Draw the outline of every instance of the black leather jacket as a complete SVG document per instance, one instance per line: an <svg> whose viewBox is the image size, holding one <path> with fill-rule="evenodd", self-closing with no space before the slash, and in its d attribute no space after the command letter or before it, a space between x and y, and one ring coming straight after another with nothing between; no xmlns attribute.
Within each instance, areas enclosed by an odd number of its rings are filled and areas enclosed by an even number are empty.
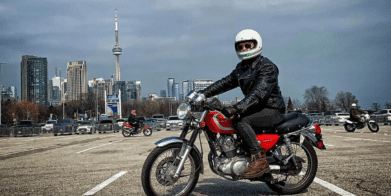
<svg viewBox="0 0 391 196"><path fill-rule="evenodd" d="M238 63L235 69L227 76L217 81L200 92L207 97L211 97L233 89L240 86L242 92L246 97L234 105L238 110L239 114L246 112L250 108L260 111L265 108L269 108L278 109L283 112L285 111L285 106L278 82L279 71L276 65L267 58L262 56L259 56L252 60L242 61Z"/></svg>

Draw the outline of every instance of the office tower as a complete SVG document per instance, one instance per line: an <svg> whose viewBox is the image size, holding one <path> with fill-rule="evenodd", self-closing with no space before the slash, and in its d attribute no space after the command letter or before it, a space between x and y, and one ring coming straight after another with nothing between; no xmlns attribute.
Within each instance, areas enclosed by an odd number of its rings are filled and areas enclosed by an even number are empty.
<svg viewBox="0 0 391 196"><path fill-rule="evenodd" d="M173 93L172 97L175 97L177 101L181 100L179 98L179 84L178 83L174 83L172 89L172 93Z"/></svg>
<svg viewBox="0 0 391 196"><path fill-rule="evenodd" d="M28 55L22 55L21 68L21 100L36 103L47 105L48 103L48 98L47 94L48 90L48 69L47 58Z"/></svg>
<svg viewBox="0 0 391 196"><path fill-rule="evenodd" d="M185 81L183 81L182 86L182 95L183 97L182 101L186 95L190 92L190 88L189 81L187 80Z"/></svg>
<svg viewBox="0 0 391 196"><path fill-rule="evenodd" d="M119 96L119 91L121 91L121 102L123 102L127 101L126 90L126 81L114 81L113 90L112 89L112 94L116 96Z"/></svg>
<svg viewBox="0 0 391 196"><path fill-rule="evenodd" d="M160 97L166 97L166 90L160 90Z"/></svg>
<svg viewBox="0 0 391 196"><path fill-rule="evenodd" d="M48 103L51 104L52 100L52 95L53 91L52 93L53 87L53 81L52 80L48 80L48 89L46 90L48 90L47 94L48 98Z"/></svg>
<svg viewBox="0 0 391 196"><path fill-rule="evenodd" d="M88 92L87 79L87 68L86 61L82 60L84 61L72 61L68 62L67 69L67 93L68 97L67 101L76 100L81 100L83 95L84 95Z"/></svg>
<svg viewBox="0 0 391 196"><path fill-rule="evenodd" d="M117 10L115 10L115 45L113 49L112 49L114 56L115 54L116 64L116 81L120 81L121 79L120 74L121 76L120 69L120 62L119 55L123 54L122 53L122 48L120 48L118 40L118 31L117 14Z"/></svg>
<svg viewBox="0 0 391 196"><path fill-rule="evenodd" d="M10 86L8 89L8 91L12 92L11 93L11 97L15 99L17 99L17 90L15 86Z"/></svg>
<svg viewBox="0 0 391 196"><path fill-rule="evenodd" d="M174 82L174 78L168 78L167 83L167 94L168 92L167 96L169 97L173 97L172 93L172 89Z"/></svg>
<svg viewBox="0 0 391 196"><path fill-rule="evenodd" d="M65 102L67 99L66 100L67 96L67 79L63 79L63 81L61 83L61 93L62 91L61 96L61 102Z"/></svg>

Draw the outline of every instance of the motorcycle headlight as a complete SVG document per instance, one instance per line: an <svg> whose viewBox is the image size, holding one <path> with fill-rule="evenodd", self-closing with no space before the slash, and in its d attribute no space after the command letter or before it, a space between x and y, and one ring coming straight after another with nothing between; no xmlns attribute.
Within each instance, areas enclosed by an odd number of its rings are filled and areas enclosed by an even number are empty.
<svg viewBox="0 0 391 196"><path fill-rule="evenodd" d="M189 103L184 103L180 104L177 110L177 114L178 118L182 120L183 119L185 118L187 114L191 111L191 107Z"/></svg>

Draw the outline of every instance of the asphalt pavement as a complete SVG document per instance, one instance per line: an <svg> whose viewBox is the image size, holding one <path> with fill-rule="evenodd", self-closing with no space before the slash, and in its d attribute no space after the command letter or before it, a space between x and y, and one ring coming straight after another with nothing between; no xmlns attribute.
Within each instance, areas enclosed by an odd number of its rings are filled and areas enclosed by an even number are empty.
<svg viewBox="0 0 391 196"><path fill-rule="evenodd" d="M142 166L147 156L155 147L154 143L163 138L171 136L179 136L180 131L162 131L153 131L152 136L146 137L142 133L132 137L123 137L121 132L103 134L54 136L50 134L33 137L6 137L0 138L0 195L73 195L77 196L86 195L145 195L141 185L141 172ZM343 126L321 126L323 137L328 150L316 150L319 161L317 176L315 180L308 189L297 195L391 195L391 126L380 126L379 133L372 133L367 128L351 133L344 132ZM202 137L204 155L205 173L200 175L199 182L191 195L277 195L261 182L239 181L234 182L228 181L214 174L209 168L207 161L208 146L204 137ZM200 150L199 141L197 140L197 145Z"/></svg>

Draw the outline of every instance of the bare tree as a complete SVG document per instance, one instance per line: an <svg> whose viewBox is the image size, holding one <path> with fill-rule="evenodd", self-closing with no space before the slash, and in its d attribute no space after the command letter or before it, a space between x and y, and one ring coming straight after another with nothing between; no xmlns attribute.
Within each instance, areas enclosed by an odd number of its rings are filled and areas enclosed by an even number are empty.
<svg viewBox="0 0 391 196"><path fill-rule="evenodd" d="M375 113L376 112L381 110L381 104L377 103L372 103L372 109Z"/></svg>
<svg viewBox="0 0 391 196"><path fill-rule="evenodd" d="M349 111L352 104L354 103L358 103L358 99L357 101L356 96L349 92L345 92L341 91L339 92L338 92L334 100L335 105L339 108L345 111Z"/></svg>
<svg viewBox="0 0 391 196"><path fill-rule="evenodd" d="M314 85L314 86L309 89L305 90L304 98L305 100L305 104L308 109L311 110L319 112L326 112L327 110L327 106L330 102L328 98L328 91L324 86L320 87L318 87Z"/></svg>
<svg viewBox="0 0 391 196"><path fill-rule="evenodd" d="M385 105L385 109L391 109L391 102L387 102Z"/></svg>

